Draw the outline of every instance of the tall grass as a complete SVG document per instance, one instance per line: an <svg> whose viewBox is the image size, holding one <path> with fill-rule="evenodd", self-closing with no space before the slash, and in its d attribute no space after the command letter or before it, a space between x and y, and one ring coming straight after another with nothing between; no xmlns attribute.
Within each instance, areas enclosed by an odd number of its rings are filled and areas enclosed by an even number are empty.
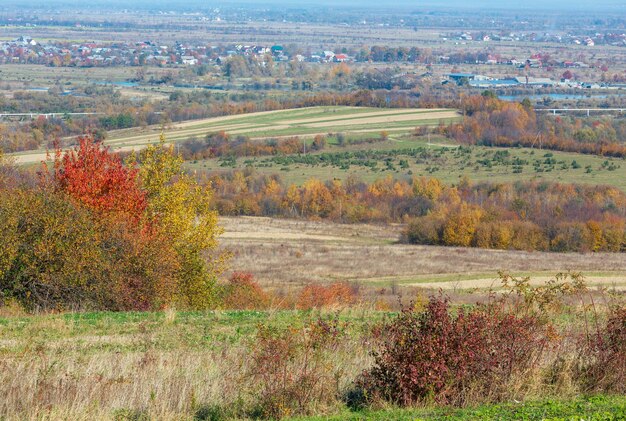
<svg viewBox="0 0 626 421"><path fill-rule="evenodd" d="M186 313L170 309L162 313L89 313L27 316L12 308L4 308L0 325L0 419L178 419L281 418L290 416L331 414L344 411L346 406L365 407L452 405L465 407L483 403L521 401L549 397L571 397L589 393L624 393L626 374L624 363L626 314L622 294L589 290L580 275L560 275L546 285L532 286L528 280L502 275L503 288L483 298L479 305L457 305L436 297L406 306L402 314L378 312L351 299L351 306L340 310L279 310L272 299L260 301L267 310L225 311ZM260 291L245 276L234 283L233 297L251 307ZM241 294L255 294L249 300ZM320 289L324 297L329 291Z"/></svg>

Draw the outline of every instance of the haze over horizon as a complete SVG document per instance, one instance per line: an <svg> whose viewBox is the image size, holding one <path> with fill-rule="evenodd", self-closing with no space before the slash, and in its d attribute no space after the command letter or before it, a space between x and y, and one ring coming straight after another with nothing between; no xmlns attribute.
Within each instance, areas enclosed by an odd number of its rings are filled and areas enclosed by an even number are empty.
<svg viewBox="0 0 626 421"><path fill-rule="evenodd" d="M307 0L303 1L287 0L227 0L208 2L200 0L169 1L165 0L135 0L131 6L143 8L149 6L155 8L173 9L206 8L225 6L283 6L293 8L319 6L341 8L341 7L379 9L383 8L391 10L397 9L450 8L475 9L485 8L507 10L554 10L575 11L579 10L600 11L626 11L626 3L620 0L602 0L591 2L584 0L552 0L547 2L539 0L528 0L524 2L489 0L477 0L470 3L462 0L427 0L423 1L409 0L397 0L392 3L381 6L380 2L373 0ZM122 0L93 0L87 5L83 2L75 0L42 0L37 2L36 6L56 6L54 5L87 7L94 6L107 6L128 8L131 4ZM4 5L18 5L29 6L22 2L7 0Z"/></svg>

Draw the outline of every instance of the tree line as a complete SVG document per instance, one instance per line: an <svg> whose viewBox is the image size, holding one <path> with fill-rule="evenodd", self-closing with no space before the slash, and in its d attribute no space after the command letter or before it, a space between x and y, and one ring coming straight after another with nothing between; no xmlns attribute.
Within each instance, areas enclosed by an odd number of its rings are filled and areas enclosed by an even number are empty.
<svg viewBox="0 0 626 421"><path fill-rule="evenodd" d="M568 252L602 251L621 252L626 250L626 194L614 187L551 183L547 182L483 183L475 184L466 179L454 186L445 185L437 179L415 177L408 181L395 179L389 176L368 184L350 176L346 181L333 180L325 182L311 178L300 185L286 183L277 175L258 175L252 169L212 175L206 180L214 189L213 206L220 214L289 217L293 218L326 219L345 223L368 222L394 222L406 224L404 239L409 243L432 245Z"/></svg>
<svg viewBox="0 0 626 421"><path fill-rule="evenodd" d="M465 116L463 120L448 127L448 136L463 144L475 144L487 146L515 146L532 147L555 150L624 158L626 154L626 119L617 117L613 118L606 117L596 119L540 115L534 111L529 101L519 103L500 100L486 91L483 95L460 98L460 106Z"/></svg>

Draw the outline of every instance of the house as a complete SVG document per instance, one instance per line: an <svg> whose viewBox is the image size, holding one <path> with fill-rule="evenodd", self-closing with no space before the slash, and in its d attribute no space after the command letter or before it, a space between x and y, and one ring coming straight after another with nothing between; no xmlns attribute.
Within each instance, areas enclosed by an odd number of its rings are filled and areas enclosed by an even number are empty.
<svg viewBox="0 0 626 421"><path fill-rule="evenodd" d="M198 60L195 57L186 55L185 56L181 56L181 60L182 64L187 65L194 65L198 64Z"/></svg>
<svg viewBox="0 0 626 421"><path fill-rule="evenodd" d="M458 82L464 79L469 80L474 80L476 77L476 75L471 73L451 73L447 75L446 76L450 79Z"/></svg>
<svg viewBox="0 0 626 421"><path fill-rule="evenodd" d="M345 62L349 60L349 57L345 54L338 54L334 56L334 61L337 62Z"/></svg>
<svg viewBox="0 0 626 421"><path fill-rule="evenodd" d="M550 87L556 85L556 82L548 78L539 78L526 76L524 77L515 77L515 80L520 84L531 86L535 86Z"/></svg>

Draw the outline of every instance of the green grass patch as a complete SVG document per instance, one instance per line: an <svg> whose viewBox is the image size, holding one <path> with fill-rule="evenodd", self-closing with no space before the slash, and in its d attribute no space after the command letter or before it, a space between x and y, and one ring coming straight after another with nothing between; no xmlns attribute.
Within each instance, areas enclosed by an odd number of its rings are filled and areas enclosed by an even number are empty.
<svg viewBox="0 0 626 421"><path fill-rule="evenodd" d="M475 182L488 181L494 182L539 181L612 185L626 192L626 160L588 155L523 148L493 148L478 146L457 147L441 137L421 138L393 133L388 141L342 147L333 145L321 152L284 156L239 158L234 160L213 159L186 163L187 169L199 171L221 171L251 167L263 174L280 173L287 182L299 184L310 178L329 179L344 179L352 175L369 182L390 175L397 178L409 178L413 176L421 176L437 178L448 184L457 184L464 176ZM376 137L376 132L361 136Z"/></svg>
<svg viewBox="0 0 626 421"><path fill-rule="evenodd" d="M581 397L571 400L555 400L551 399L542 401L479 406L475 408L461 409L449 408L405 409L396 409L373 411L351 412L347 411L333 416L296 418L301 421L328 420L399 420L524 420L563 420L580 421L601 420L605 421L626 419L626 396L601 396Z"/></svg>

